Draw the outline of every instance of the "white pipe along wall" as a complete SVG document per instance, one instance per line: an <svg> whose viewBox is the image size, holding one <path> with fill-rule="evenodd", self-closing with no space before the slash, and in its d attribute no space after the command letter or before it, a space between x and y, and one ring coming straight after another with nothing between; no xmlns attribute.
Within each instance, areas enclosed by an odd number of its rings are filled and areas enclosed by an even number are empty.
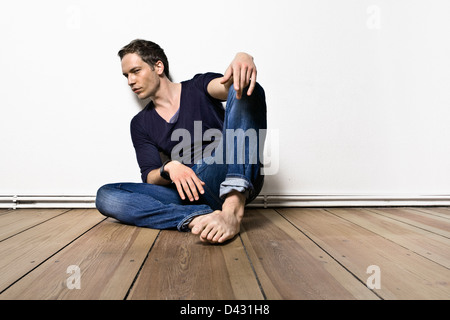
<svg viewBox="0 0 450 320"><path fill-rule="evenodd" d="M154 1L131 0L124 3L105 1L70 0L25 1L0 3L0 25L2 32L0 67L4 76L0 80L0 208L50 207L94 207L96 190L103 184L114 182L140 182L140 174L130 136L129 127L131 119L145 105L134 97L122 75L117 51L134 38L153 40L165 48L174 82L191 79L195 74L210 71L223 73L237 52L244 51L254 56L258 71L258 81L265 89L267 101L269 134L266 147L267 172L265 186L253 206L325 206L450 205L450 47L448 39L450 2L445 0L426 0L367 1L339 0L300 1L232 0L225 2L201 0L185 1L180 0Z"/></svg>

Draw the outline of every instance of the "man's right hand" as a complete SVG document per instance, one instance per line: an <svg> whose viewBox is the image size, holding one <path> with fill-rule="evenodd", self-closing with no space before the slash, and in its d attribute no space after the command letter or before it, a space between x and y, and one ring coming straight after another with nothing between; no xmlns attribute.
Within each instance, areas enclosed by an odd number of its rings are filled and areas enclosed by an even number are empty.
<svg viewBox="0 0 450 320"><path fill-rule="evenodd" d="M180 161L173 160L166 164L164 168L169 174L172 181L175 185L182 200L185 200L186 196L188 197L190 201L198 200L199 196L198 191L200 194L204 194L203 186L205 183L199 179L193 170L189 167L179 162Z"/></svg>

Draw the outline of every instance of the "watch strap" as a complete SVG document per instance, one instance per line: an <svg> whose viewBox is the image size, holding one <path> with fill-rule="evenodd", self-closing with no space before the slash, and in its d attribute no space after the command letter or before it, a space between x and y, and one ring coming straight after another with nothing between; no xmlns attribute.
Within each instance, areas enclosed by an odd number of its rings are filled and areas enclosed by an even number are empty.
<svg viewBox="0 0 450 320"><path fill-rule="evenodd" d="M168 172L164 170L165 165L171 161L172 160L166 160L163 164L160 169L160 176L165 179L171 181L171 180L170 176Z"/></svg>

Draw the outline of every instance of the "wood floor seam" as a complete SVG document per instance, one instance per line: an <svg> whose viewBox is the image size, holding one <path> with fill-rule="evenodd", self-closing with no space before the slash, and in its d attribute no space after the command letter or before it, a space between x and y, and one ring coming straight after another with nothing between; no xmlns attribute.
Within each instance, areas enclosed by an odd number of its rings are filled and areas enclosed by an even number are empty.
<svg viewBox="0 0 450 320"><path fill-rule="evenodd" d="M249 255L245 244L240 234L239 237L243 246L244 250L250 265L253 272L256 280L258 284L258 286L260 290L264 300L267 300L267 297L264 291L264 289L259 278L257 273L255 269L252 261Z"/></svg>
<svg viewBox="0 0 450 320"><path fill-rule="evenodd" d="M150 253L158 240L162 230L159 230L159 231L153 242L146 255L142 262L140 267L137 272L124 297L123 300L127 300L129 295L133 288L133 287L139 276L141 271L145 264L150 254Z"/></svg>

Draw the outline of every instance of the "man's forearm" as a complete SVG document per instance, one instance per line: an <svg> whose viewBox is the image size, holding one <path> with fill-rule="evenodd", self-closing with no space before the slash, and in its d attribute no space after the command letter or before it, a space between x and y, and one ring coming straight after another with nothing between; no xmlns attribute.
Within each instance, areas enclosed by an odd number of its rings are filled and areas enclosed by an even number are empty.
<svg viewBox="0 0 450 320"><path fill-rule="evenodd" d="M151 171L148 173L146 182L150 184L161 185L168 185L172 182L161 177L160 173L160 169L155 169Z"/></svg>

